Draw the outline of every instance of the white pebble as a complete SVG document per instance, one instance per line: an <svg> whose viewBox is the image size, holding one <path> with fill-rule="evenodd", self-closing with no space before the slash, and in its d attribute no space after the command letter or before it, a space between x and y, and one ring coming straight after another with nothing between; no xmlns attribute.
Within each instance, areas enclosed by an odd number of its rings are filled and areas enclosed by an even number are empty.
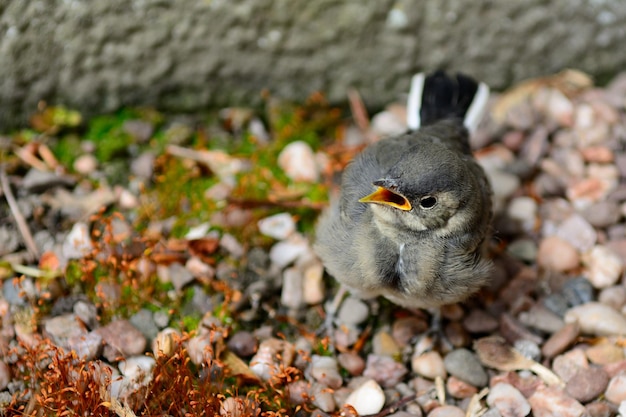
<svg viewBox="0 0 626 417"><path fill-rule="evenodd" d="M310 374L316 381L334 389L340 388L343 383L343 379L339 372L337 360L335 358L331 357L316 355L311 355Z"/></svg>
<svg viewBox="0 0 626 417"><path fill-rule="evenodd" d="M281 297L281 304L289 308L296 309L302 307L304 303L303 296L303 275L299 268L291 267L284 270L283 275L283 281Z"/></svg>
<svg viewBox="0 0 626 417"><path fill-rule="evenodd" d="M62 252L65 258L70 259L77 259L83 257L93 250L93 246L87 224L79 222L74 225L64 241L62 248Z"/></svg>
<svg viewBox="0 0 626 417"><path fill-rule="evenodd" d="M556 235L562 239L568 242L581 252L584 252L592 248L596 242L597 238L597 234L594 228L581 216L577 214L572 214L557 227Z"/></svg>
<svg viewBox="0 0 626 417"><path fill-rule="evenodd" d="M351 393L344 403L350 405L361 415L366 415L378 413L383 408L385 401L385 396L381 387L373 380L369 380L360 386Z"/></svg>
<svg viewBox="0 0 626 417"><path fill-rule="evenodd" d="M339 309L338 316L337 318L340 324L351 325L358 325L364 322L369 316L369 309L366 303L355 297L347 297L342 303Z"/></svg>
<svg viewBox="0 0 626 417"><path fill-rule="evenodd" d="M428 379L434 379L437 377L446 378L447 374L443 360L440 354L435 351L429 351L418 355L414 355L411 362L413 372Z"/></svg>
<svg viewBox="0 0 626 417"><path fill-rule="evenodd" d="M497 408L502 417L520 417L528 415L530 413L531 409L530 405L519 390L507 383L498 383L490 389L487 399L487 403L489 406Z"/></svg>
<svg viewBox="0 0 626 417"><path fill-rule="evenodd" d="M301 235L296 233L291 236L288 239L275 243L270 250L269 256L272 263L281 269L297 260L299 258L306 255L311 250L308 241Z"/></svg>
<svg viewBox="0 0 626 417"><path fill-rule="evenodd" d="M566 323L578 322L582 333L600 336L621 336L626 335L626 318L621 314L609 306L595 302L591 302L575 307L567 311L564 318Z"/></svg>
<svg viewBox="0 0 626 417"><path fill-rule="evenodd" d="M305 303L312 305L318 304L324 301L325 296L324 289L323 274L324 268L321 262L315 261L304 268L303 294Z"/></svg>
<svg viewBox="0 0 626 417"><path fill-rule="evenodd" d="M510 218L521 223L521 225L524 231L529 232L533 231L535 227L537 208L537 204L535 200L529 197L517 197L510 201L507 211Z"/></svg>
<svg viewBox="0 0 626 417"><path fill-rule="evenodd" d="M596 245L588 252L583 255L583 261L588 269L587 277L593 286L598 289L608 287L614 285L620 277L624 269L624 264L621 258L606 246Z"/></svg>
<svg viewBox="0 0 626 417"><path fill-rule="evenodd" d="M399 135L407 131L406 121L402 120L394 113L388 110L385 110L374 115L371 122L371 130L382 137Z"/></svg>
<svg viewBox="0 0 626 417"><path fill-rule="evenodd" d="M315 156L310 146L306 143L302 141L296 141L287 145L281 152L278 157L278 164L284 171L286 175L294 181L315 182L319 180L319 169L316 163Z"/></svg>
<svg viewBox="0 0 626 417"><path fill-rule="evenodd" d="M219 245L227 251L228 251L233 258L238 259L242 257L244 253L244 248L234 236L230 234L226 233L221 237Z"/></svg>
<svg viewBox="0 0 626 417"><path fill-rule="evenodd" d="M128 190L123 188L119 190L118 199L119 206L123 209L132 209L138 207L139 203L138 198L132 193Z"/></svg>
<svg viewBox="0 0 626 417"><path fill-rule="evenodd" d="M140 382L145 381L150 379L152 370L156 364L155 359L149 356L134 356L125 359L119 363L118 368L122 374L131 381Z"/></svg>
<svg viewBox="0 0 626 417"><path fill-rule="evenodd" d="M264 235L279 240L283 240L285 239L295 232L295 223L292 216L288 213L279 213L259 220L257 224L260 232Z"/></svg>
<svg viewBox="0 0 626 417"><path fill-rule="evenodd" d="M75 161L73 165L74 169L79 173L84 175L92 173L97 168L98 162L94 156L90 154L85 154L78 157Z"/></svg>
<svg viewBox="0 0 626 417"><path fill-rule="evenodd" d="M186 233L185 238L189 240L200 239L206 237L211 227L209 223L202 223L197 226L190 228L188 232Z"/></svg>

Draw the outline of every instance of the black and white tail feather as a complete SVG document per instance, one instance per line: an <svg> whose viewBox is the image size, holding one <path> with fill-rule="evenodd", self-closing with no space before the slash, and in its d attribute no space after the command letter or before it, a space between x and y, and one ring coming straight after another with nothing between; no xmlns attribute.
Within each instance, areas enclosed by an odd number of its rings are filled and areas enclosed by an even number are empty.
<svg viewBox="0 0 626 417"><path fill-rule="evenodd" d="M489 87L484 83L479 83L467 76L459 73L453 76L448 75L444 71L440 70L431 74L419 73L413 76L407 105L407 124L410 130L417 130L422 126L426 126L444 118L455 117L463 120L463 124L471 134L475 132L485 110L490 92Z"/></svg>

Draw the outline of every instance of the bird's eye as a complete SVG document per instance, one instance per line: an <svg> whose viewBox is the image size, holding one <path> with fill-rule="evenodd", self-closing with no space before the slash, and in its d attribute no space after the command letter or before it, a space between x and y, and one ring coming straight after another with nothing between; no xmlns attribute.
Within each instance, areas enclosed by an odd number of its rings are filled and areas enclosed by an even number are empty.
<svg viewBox="0 0 626 417"><path fill-rule="evenodd" d="M419 203L420 207L424 209L428 209L432 208L437 204L437 200L435 197L431 196L425 196L420 199Z"/></svg>

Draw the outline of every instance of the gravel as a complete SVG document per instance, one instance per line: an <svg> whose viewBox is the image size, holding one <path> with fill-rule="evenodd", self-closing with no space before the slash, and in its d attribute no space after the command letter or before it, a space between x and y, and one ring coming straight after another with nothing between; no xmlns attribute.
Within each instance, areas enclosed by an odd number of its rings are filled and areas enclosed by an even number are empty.
<svg viewBox="0 0 626 417"><path fill-rule="evenodd" d="M323 340L324 305L337 291L313 252L307 215L277 199L270 210L228 204L251 162L214 149L208 152L202 169L192 163L184 166L196 175L214 175L202 196L220 209L203 219L161 218L149 220L144 230L135 226L140 212L152 204L141 190L160 178L163 160L154 150L135 153L127 164L133 177L125 184L107 185L106 174L109 165L94 159L94 144L84 143L71 175L62 169L43 171L23 163L9 175L19 206L43 256L33 261L13 221L0 222L0 262L40 269L115 259L118 265L135 265L134 287L122 286L115 274L99 282L92 294L70 294L65 281L16 272L3 278L0 308L0 399L21 389L8 351L20 342L36 344L40 333L58 347L76 352L77 358L120 370L123 378L111 385L111 392L123 399L155 365L148 352L171 354L182 336L191 361L203 369L216 353L236 355L247 370L272 386L286 369L292 369L286 395L313 415L345 414L349 403L361 414L374 414L400 403L395 416L465 416L472 401L484 408L484 416L610 416L625 408L626 395L626 360L621 339L626 335L626 287L624 278L626 251L626 121L623 81L580 92L563 87L571 82L540 79L521 89L503 95L517 100L493 100L493 109L507 116L502 119L488 117L478 131L476 155L493 185L496 219L490 254L497 266L493 283L463 304L443 309L442 334L432 334L427 313L403 310L384 301L361 300L352 294L343 301L334 319L333 340ZM301 195L303 187L332 183L330 173L369 140L403 130L401 105L373 116L371 132L347 124L342 150L297 141L282 145L276 168L291 181L283 196ZM510 347L552 370L563 384L550 387L529 368L492 369L482 366L471 346L476 338L501 335ZM148 307L132 305L133 295L159 289L144 287L155 274L161 285L172 285L159 302ZM128 120L121 129L140 143L150 143L155 131L154 122ZM230 396L221 400L221 415L251 412L249 400ZM168 303L178 301L186 319L200 323L197 332L185 335ZM176 121L169 132L182 150L195 127ZM90 216L108 208L122 214L104 227ZM274 141L259 119L255 119L261 140ZM62 279L88 279L89 268ZM112 316L103 314L123 305L128 311ZM10 218L9 206L0 201L0 213ZM53 308L34 311L33 306L49 303ZM183 222L187 234L173 238Z"/></svg>

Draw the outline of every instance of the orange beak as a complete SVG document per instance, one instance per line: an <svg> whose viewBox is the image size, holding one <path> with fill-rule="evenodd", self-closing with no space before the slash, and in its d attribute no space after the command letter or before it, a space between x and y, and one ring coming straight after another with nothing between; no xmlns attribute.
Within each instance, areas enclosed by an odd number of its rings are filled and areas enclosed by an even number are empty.
<svg viewBox="0 0 626 417"><path fill-rule="evenodd" d="M383 187L377 187L377 189L372 193L360 199L359 198L359 202L366 203L374 203L387 205L404 211L410 211L412 207L409 201L405 197L401 195L391 191Z"/></svg>

